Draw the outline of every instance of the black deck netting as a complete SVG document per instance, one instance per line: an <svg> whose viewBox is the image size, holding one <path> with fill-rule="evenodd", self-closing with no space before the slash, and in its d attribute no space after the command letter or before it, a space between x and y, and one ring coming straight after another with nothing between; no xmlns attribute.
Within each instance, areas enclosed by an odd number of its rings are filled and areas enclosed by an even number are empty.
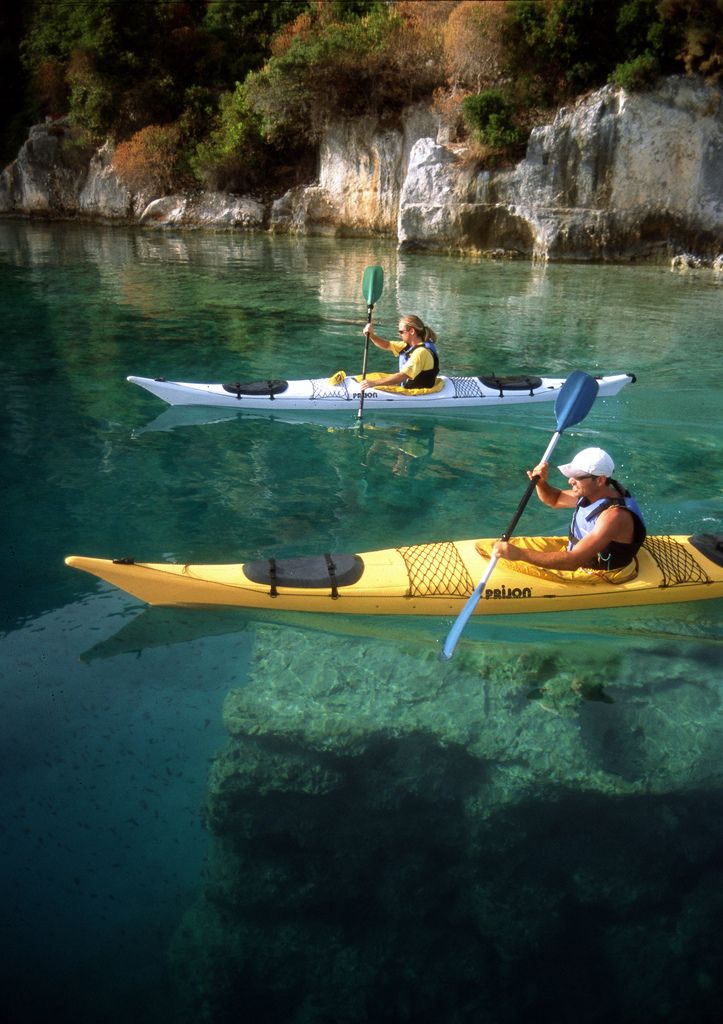
<svg viewBox="0 0 723 1024"><path fill-rule="evenodd" d="M339 385L332 385L328 378L311 379L312 399L349 399L348 388L345 381L341 381Z"/></svg>
<svg viewBox="0 0 723 1024"><path fill-rule="evenodd" d="M657 565L663 577L662 586L666 586L690 583L706 583L711 582L710 578L702 567L682 545L669 536L648 536L643 546L650 553Z"/></svg>
<svg viewBox="0 0 723 1024"><path fill-rule="evenodd" d="M455 398L461 398L480 397L483 393L475 377L449 377L448 380L453 384L455 393Z"/></svg>
<svg viewBox="0 0 723 1024"><path fill-rule="evenodd" d="M407 568L409 580L409 597L415 597L434 595L450 595L464 597L471 595L475 585L470 576L455 544L450 542L443 543L411 546L397 549L404 561Z"/></svg>

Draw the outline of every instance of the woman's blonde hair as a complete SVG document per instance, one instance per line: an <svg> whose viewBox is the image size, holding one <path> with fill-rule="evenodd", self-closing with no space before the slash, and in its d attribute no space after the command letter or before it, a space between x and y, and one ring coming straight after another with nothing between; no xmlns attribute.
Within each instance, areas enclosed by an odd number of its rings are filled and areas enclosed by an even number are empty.
<svg viewBox="0 0 723 1024"><path fill-rule="evenodd" d="M406 328L412 328L419 337L425 342L429 341L433 343L437 341L437 336L434 330L424 324L422 320L418 317L413 315L405 315L400 317L400 321Z"/></svg>

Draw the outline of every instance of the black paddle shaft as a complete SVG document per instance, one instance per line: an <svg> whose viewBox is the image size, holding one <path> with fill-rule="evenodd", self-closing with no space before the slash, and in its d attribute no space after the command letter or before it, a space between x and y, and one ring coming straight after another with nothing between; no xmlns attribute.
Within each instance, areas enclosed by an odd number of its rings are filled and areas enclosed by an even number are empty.
<svg viewBox="0 0 723 1024"><path fill-rule="evenodd" d="M363 356L362 376L362 380L366 380L369 345L369 332L365 336L365 340ZM357 419L362 420L363 416L364 399L365 393L363 388L360 393L359 406L357 414ZM367 325L371 325L372 319L373 305L369 303L367 314Z"/></svg>
<svg viewBox="0 0 723 1024"><path fill-rule="evenodd" d="M509 540L512 535L527 504L540 479L539 475L534 475L530 480L525 493L519 504L517 509L507 528L502 534L500 539L505 542Z"/></svg>
<svg viewBox="0 0 723 1024"><path fill-rule="evenodd" d="M368 357L369 345L369 336L368 333L365 337L365 343L363 356L362 379L366 379ZM367 314L367 325L371 324L372 318L373 306L369 304Z"/></svg>

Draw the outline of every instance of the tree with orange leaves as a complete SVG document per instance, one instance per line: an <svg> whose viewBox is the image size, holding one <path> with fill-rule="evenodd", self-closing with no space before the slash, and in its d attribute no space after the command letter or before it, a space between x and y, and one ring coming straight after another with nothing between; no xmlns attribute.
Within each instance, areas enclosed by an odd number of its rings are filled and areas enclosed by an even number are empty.
<svg viewBox="0 0 723 1024"><path fill-rule="evenodd" d="M508 3L504 0L463 0L451 11L443 32L444 54L448 76L453 86L472 88L478 91L484 87L500 84L504 77L505 51L503 31L508 15Z"/></svg>

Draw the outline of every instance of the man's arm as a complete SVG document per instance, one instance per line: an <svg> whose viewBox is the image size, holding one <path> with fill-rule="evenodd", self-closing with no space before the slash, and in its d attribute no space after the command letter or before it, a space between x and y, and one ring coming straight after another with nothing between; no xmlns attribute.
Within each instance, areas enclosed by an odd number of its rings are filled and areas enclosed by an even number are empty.
<svg viewBox="0 0 723 1024"><path fill-rule="evenodd" d="M539 477L536 487L537 496L542 503L550 507L566 508L575 506L577 500L571 491L558 488L550 484L547 479L549 470L549 464L545 462L539 464L526 475L531 479L535 476Z"/></svg>
<svg viewBox="0 0 723 1024"><path fill-rule="evenodd" d="M572 571L588 564L613 541L627 542L627 534L633 530L629 512L619 506L605 510L598 518L595 528L575 545L573 549L556 552L540 552L520 547L510 542L498 541L493 548L493 552L497 557L512 561L521 560L540 567Z"/></svg>

